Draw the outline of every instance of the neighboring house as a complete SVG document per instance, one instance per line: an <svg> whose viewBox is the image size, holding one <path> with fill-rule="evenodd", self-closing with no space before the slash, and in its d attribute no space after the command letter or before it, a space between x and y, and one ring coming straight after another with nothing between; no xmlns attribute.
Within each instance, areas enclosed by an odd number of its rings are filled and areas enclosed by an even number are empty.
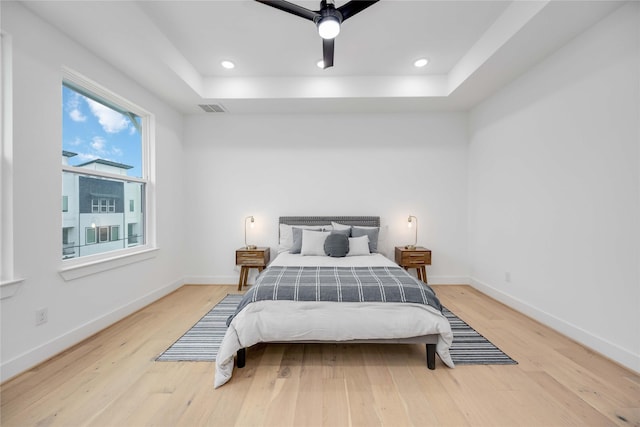
<svg viewBox="0 0 640 427"><path fill-rule="evenodd" d="M107 179L100 177L84 176L66 172L63 176L62 217L62 258L66 259L95 254L138 245L142 239L141 225L143 221L141 186L137 183L129 183ZM76 166L76 167L110 173L116 175L125 175L132 166L101 159L96 159ZM62 151L62 163L69 166L69 159L77 155L73 152Z"/></svg>

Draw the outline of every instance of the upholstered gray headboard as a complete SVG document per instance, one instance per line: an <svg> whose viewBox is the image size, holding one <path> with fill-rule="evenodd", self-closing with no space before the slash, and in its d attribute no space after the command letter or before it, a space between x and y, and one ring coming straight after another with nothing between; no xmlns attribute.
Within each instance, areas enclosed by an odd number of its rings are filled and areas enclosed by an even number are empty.
<svg viewBox="0 0 640 427"><path fill-rule="evenodd" d="M347 225L358 226L363 226L380 227L380 216L284 216L279 218L279 224L306 226L321 225L330 225L332 221Z"/></svg>

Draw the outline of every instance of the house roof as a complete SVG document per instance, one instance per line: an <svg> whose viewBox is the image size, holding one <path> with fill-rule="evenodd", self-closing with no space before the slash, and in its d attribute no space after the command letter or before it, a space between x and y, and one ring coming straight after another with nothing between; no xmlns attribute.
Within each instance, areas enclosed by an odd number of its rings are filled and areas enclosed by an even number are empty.
<svg viewBox="0 0 640 427"><path fill-rule="evenodd" d="M77 167L81 167L89 165L95 163L111 166L123 169L130 169L134 167L129 165L101 159L94 159L96 160L91 160L91 161L76 165Z"/></svg>

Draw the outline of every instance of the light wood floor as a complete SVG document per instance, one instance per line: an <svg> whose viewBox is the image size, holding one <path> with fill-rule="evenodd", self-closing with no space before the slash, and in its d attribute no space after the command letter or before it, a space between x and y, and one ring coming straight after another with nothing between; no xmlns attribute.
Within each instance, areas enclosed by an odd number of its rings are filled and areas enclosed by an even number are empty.
<svg viewBox="0 0 640 427"><path fill-rule="evenodd" d="M460 366L450 370L438 359L436 371L426 370L423 345L258 345L247 351L247 368L236 370L230 383L215 391L213 387L214 363L153 362L155 357L171 344L227 293L236 293L234 286L186 286L43 364L1 385L1 426L151 426L250 426L254 425L287 426L321 425L330 426L426 426L430 425L527 426L609 425L640 426L640 377L466 286L434 286L443 303L520 363L512 366Z"/></svg>

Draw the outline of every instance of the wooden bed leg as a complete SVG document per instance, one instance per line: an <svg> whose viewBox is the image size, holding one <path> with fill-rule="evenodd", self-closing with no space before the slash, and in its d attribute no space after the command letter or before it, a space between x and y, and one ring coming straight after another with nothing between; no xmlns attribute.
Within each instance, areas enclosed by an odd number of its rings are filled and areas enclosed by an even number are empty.
<svg viewBox="0 0 640 427"><path fill-rule="evenodd" d="M236 364L238 368L244 368L246 363L246 348L242 348L237 351L237 353Z"/></svg>
<svg viewBox="0 0 640 427"><path fill-rule="evenodd" d="M426 353L427 365L428 369L433 370L435 370L435 364L436 348L436 344L426 344Z"/></svg>

